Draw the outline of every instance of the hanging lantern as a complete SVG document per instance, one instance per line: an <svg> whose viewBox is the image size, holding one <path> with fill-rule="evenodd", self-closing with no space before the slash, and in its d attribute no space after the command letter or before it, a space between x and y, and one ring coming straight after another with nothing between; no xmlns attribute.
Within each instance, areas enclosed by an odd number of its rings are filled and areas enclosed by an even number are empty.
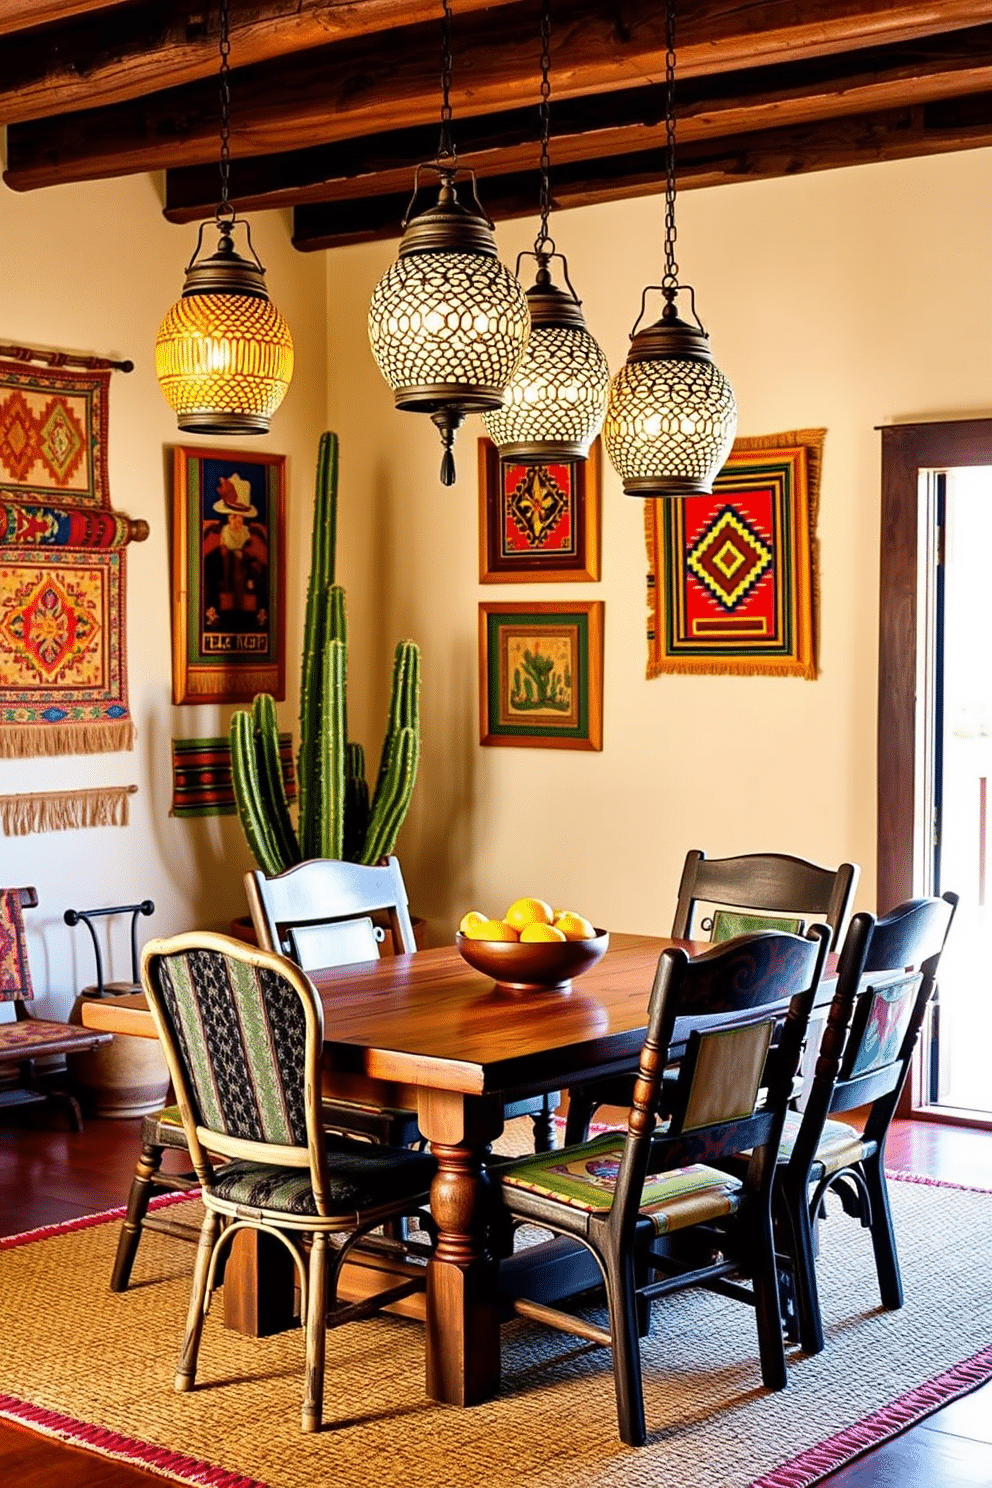
<svg viewBox="0 0 992 1488"><path fill-rule="evenodd" d="M675 251L675 229L674 3L667 0L666 115L667 153L665 274L660 288L667 301L660 320L638 333L648 290L643 291L641 313L632 333L627 361L611 383L603 437L611 463L622 478L626 494L644 497L686 496L711 493L713 480L730 454L738 422L733 389L713 360L708 337L696 313L693 290L679 283ZM686 289L690 294L695 325L679 318L676 299Z"/></svg>
<svg viewBox="0 0 992 1488"><path fill-rule="evenodd" d="M587 329L579 301L569 279L566 259L556 251L548 230L550 207L550 0L543 0L541 30L541 223L533 254L538 266L535 284L526 292L532 328L523 358L508 384L500 408L484 416L485 426L503 458L530 465L586 458L603 421L610 373L602 350ZM553 284L548 266L554 257L560 259L568 292Z"/></svg>
<svg viewBox="0 0 992 1488"><path fill-rule="evenodd" d="M251 259L241 256L234 247L233 230L240 223L229 203L229 0L221 0L221 114L220 151L221 199L214 218L220 241L214 254L200 258L204 229L201 225L196 249L187 269L182 295L164 317L155 342L156 375L165 398L176 413L180 431L214 435L244 435L268 433L270 417L282 401L293 375L294 354L291 335L283 314L271 303L265 285L265 271L251 243L250 228L245 224Z"/></svg>
<svg viewBox="0 0 992 1488"><path fill-rule="evenodd" d="M453 438L467 414L496 409L524 351L530 326L527 302L518 280L499 262L493 224L480 205L472 172L472 206L459 203L456 190L457 156L450 139L450 8L444 0L443 28L441 137L437 159L432 165L418 167L397 260L385 273L373 293L367 323L374 358L394 393L396 408L428 414L440 431L444 448L440 477L445 485L454 484ZM418 194L421 168L436 169L440 179L438 202L412 219L409 213Z"/></svg>

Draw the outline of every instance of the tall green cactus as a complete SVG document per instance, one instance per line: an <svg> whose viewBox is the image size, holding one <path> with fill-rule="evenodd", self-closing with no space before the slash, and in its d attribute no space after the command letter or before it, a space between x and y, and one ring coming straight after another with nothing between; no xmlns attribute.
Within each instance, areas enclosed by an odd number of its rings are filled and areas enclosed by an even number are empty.
<svg viewBox="0 0 992 1488"><path fill-rule="evenodd" d="M281 773L275 704L267 693L256 696L252 712L236 711L231 722L232 773L238 812L248 844L263 872L272 875L306 858L324 856L371 864L391 852L410 803L420 753L420 650L414 642L402 641L395 648L390 706L374 792L370 801L363 748L347 737L347 620L344 590L335 583L338 458L337 435L326 433L321 438L318 458L300 689L300 744L298 756L298 833L293 828Z"/></svg>

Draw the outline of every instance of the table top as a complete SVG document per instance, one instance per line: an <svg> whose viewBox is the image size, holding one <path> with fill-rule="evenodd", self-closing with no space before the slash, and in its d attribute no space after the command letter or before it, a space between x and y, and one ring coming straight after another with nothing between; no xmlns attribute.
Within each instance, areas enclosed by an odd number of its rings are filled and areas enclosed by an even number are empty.
<svg viewBox="0 0 992 1488"><path fill-rule="evenodd" d="M712 948L711 944L613 932L604 959L572 983L572 989L518 994L496 989L491 979L469 967L453 945L356 965L310 971L325 1012L325 1066L330 1070L386 1081L480 1095L510 1089L535 1089L567 1082L570 1075L587 1079L629 1070L638 1057L646 1027L647 1007L659 954L668 946L681 945L692 955ZM81 1013L87 1026L147 1036L155 1031L141 995L87 1002ZM832 991L825 977L817 1002L828 1001Z"/></svg>

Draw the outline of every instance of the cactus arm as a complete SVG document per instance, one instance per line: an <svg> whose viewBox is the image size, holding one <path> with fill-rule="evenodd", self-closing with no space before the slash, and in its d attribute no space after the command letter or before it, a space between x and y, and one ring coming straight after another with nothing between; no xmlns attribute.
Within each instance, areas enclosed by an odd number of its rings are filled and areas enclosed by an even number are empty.
<svg viewBox="0 0 992 1488"><path fill-rule="evenodd" d="M360 744L349 742L347 746L345 790L345 816L343 854L346 861L357 862L364 846L368 826L369 812L369 793L365 775L365 765L364 750Z"/></svg>
<svg viewBox="0 0 992 1488"><path fill-rule="evenodd" d="M328 624L328 590L334 580L336 553L336 524L338 477L338 440L335 434L328 432L321 436L318 455L311 548L311 561L305 614L300 696L300 743L297 765L299 802L300 845L306 858L319 854L321 807L319 765L321 728L322 671Z"/></svg>
<svg viewBox="0 0 992 1488"><path fill-rule="evenodd" d="M408 809L417 771L420 746L419 736L414 729L404 728L394 737L390 758L381 788L376 794L370 817L369 827L361 860L364 864L374 864L393 850L397 836Z"/></svg>
<svg viewBox="0 0 992 1488"><path fill-rule="evenodd" d="M258 775L253 718L249 712L240 709L232 717L230 731L232 766L232 778L238 812L247 843L260 868L271 876L289 865L282 861L270 827Z"/></svg>
<svg viewBox="0 0 992 1488"><path fill-rule="evenodd" d="M288 867L300 861L300 849L292 823L283 777L279 748L278 720L274 700L269 694L262 693L255 696L253 708L257 764L261 788L268 807L267 814L280 857Z"/></svg>
<svg viewBox="0 0 992 1488"><path fill-rule="evenodd" d="M373 799L373 805L389 766L391 742L402 728L409 727L419 733L420 651L416 643L409 641L397 642L394 654L392 684L387 729L382 748Z"/></svg>
<svg viewBox="0 0 992 1488"><path fill-rule="evenodd" d="M320 856L338 859L342 858L344 842L346 743L344 722L347 673L347 647L341 640L329 639L325 651L322 708L325 723L322 730L320 760L322 809L320 824Z"/></svg>

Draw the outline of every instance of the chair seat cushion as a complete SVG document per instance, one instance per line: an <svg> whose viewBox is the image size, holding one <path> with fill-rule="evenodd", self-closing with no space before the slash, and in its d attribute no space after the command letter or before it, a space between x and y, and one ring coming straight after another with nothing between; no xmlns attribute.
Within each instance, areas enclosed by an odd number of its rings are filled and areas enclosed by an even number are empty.
<svg viewBox="0 0 992 1488"><path fill-rule="evenodd" d="M377 1209L422 1193L426 1194L436 1170L436 1162L431 1156L408 1149L388 1147L331 1136L326 1141L329 1182L329 1202L332 1212L350 1213L364 1209ZM317 1212L308 1168L290 1168L235 1159L217 1171L211 1195L247 1208L262 1209L298 1216L316 1216Z"/></svg>
<svg viewBox="0 0 992 1488"><path fill-rule="evenodd" d="M107 1041L103 1035L79 1026L31 1017L24 1020L0 1024L0 1058L28 1058L51 1053L88 1049Z"/></svg>
<svg viewBox="0 0 992 1488"><path fill-rule="evenodd" d="M817 1178L828 1175L860 1162L875 1152L877 1144L863 1139L860 1133L847 1123L828 1119L825 1123L817 1148L812 1174ZM778 1159L782 1162L787 1162L791 1156L801 1126L802 1115L788 1111Z"/></svg>
<svg viewBox="0 0 992 1488"><path fill-rule="evenodd" d="M581 1146L535 1155L499 1169L498 1176L504 1188L524 1190L587 1213L604 1213L611 1209L624 1142L623 1133L607 1132ZM696 1164L648 1176L644 1186L640 1212L650 1220L658 1235L732 1214L739 1207L741 1183L737 1178L704 1165Z"/></svg>

